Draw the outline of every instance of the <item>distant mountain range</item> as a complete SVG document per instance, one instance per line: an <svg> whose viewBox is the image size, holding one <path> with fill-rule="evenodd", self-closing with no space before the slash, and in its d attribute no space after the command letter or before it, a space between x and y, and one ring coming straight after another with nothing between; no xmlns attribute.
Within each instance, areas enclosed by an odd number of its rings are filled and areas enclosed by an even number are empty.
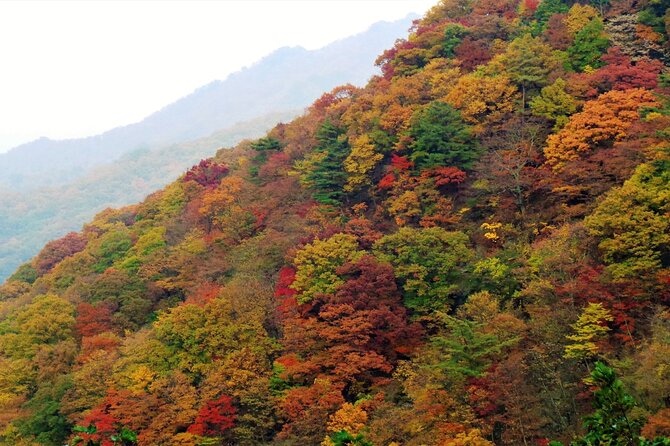
<svg viewBox="0 0 670 446"><path fill-rule="evenodd" d="M279 121L288 121L324 92L344 83L363 85L377 70L373 64L376 56L406 32L415 17L409 16L397 22L379 22L365 32L333 43L321 49L309 51L299 47L279 49L253 65L229 76L224 80L216 80L137 123L111 130L100 135L85 138L56 141L44 138L19 146L0 156L0 282L15 270L20 263L32 257L48 241L78 228L102 209L133 203L174 180L179 174L203 157L210 157L220 146L233 146L240 140L259 136Z"/></svg>
<svg viewBox="0 0 670 446"><path fill-rule="evenodd" d="M56 141L44 138L19 146L0 156L0 188L19 191L59 185L85 175L87 169L113 161L125 153L203 137L219 130L275 112L303 108L324 92L344 83L363 85L375 71L374 62L376 56L406 32L414 16L393 22L378 22L365 32L343 39L317 50L310 51L300 47L283 47L253 65L230 75L224 80L216 80L198 89L191 94L167 106L137 123L117 128L92 137Z"/></svg>

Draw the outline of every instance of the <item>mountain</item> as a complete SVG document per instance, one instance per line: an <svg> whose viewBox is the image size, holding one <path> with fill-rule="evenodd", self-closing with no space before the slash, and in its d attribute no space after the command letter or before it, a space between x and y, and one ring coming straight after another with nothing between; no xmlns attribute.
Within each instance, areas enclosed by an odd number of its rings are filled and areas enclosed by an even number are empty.
<svg viewBox="0 0 670 446"><path fill-rule="evenodd" d="M49 186L56 186L83 176L88 169L117 159L125 153L140 149L158 147L166 144L177 143L207 136L216 131L275 112L304 108L323 92L343 83L362 85L376 72L373 62L378 53L389 46L408 29L414 16L393 22L379 22L364 32L335 42L320 49L308 51L301 47L281 48L253 65L230 75L224 80L214 81L137 123L113 129L102 134L85 138L56 141L44 138L17 147L0 156L0 189L23 191Z"/></svg>
<svg viewBox="0 0 670 446"><path fill-rule="evenodd" d="M215 81L155 113L138 123L115 129L93 137L60 141L44 138L18 147L0 157L0 282L23 262L35 255L46 242L76 229L105 207L126 205L140 200L150 192L169 183L181 172L222 145L230 146L245 138L257 137L280 120L287 120L295 116L324 91L343 83L362 85L377 71L374 65L375 56L406 32L414 16L410 16L395 22L379 22L364 32L312 51L297 47L279 49L252 66L232 74L222 81Z"/></svg>
<svg viewBox="0 0 670 446"><path fill-rule="evenodd" d="M275 113L235 125L230 128L216 132L209 136L191 141L168 145L154 150L141 149L126 153L113 162L92 168L83 176L64 184L26 192L0 191L0 280L4 280L22 263L36 254L45 243L52 239L81 228L82 224L105 208L123 206L138 201L177 178L184 168L197 162L217 148L234 146L242 140L260 136L278 122L287 121L299 114L299 110L281 113Z"/></svg>
<svg viewBox="0 0 670 446"><path fill-rule="evenodd" d="M440 1L413 29L380 57L381 73L363 87L343 86L321 95L302 115L232 149L221 149L139 203L101 212L80 230L48 243L0 287L0 445L350 445L365 446L670 445L670 95L661 52L640 52L646 40L661 48L670 42L665 3L597 3L474 0L466 2ZM635 39L616 38L620 29L635 29Z"/></svg>

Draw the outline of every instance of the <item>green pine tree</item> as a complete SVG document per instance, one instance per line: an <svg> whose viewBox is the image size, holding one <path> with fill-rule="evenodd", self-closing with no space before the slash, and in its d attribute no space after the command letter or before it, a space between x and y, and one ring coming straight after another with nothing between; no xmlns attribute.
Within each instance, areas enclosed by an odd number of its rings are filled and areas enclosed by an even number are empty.
<svg viewBox="0 0 670 446"><path fill-rule="evenodd" d="M584 426L587 431L584 436L571 442L570 446L670 446L670 439L662 437L650 440L640 436L643 419L632 416L631 411L637 405L632 396L626 393L622 383L617 377L613 369L600 362L597 362L589 380L591 384L599 388L594 393L594 413L584 418ZM562 446L561 442L552 442L550 446Z"/></svg>
<svg viewBox="0 0 670 446"><path fill-rule="evenodd" d="M440 166L454 166L464 168L470 168L472 164L479 156L479 152L472 136L469 126L462 121L460 113L450 105L442 102L435 101L415 115L413 124L410 130L410 135L413 139L411 146L412 153L410 157L417 167L422 169Z"/></svg>
<svg viewBox="0 0 670 446"><path fill-rule="evenodd" d="M590 68L598 68L605 65L600 59L607 49L609 45L609 41L604 32L604 25L602 19L595 18L580 30L575 36L574 43L567 50L569 62L572 68L578 71L584 71Z"/></svg>
<svg viewBox="0 0 670 446"><path fill-rule="evenodd" d="M297 163L295 167L300 175L301 184L311 190L314 200L322 204L336 206L340 205L345 196L344 186L348 177L344 169L344 161L350 153L350 147L344 130L334 125L329 121L325 121L316 135L320 145L302 161Z"/></svg>

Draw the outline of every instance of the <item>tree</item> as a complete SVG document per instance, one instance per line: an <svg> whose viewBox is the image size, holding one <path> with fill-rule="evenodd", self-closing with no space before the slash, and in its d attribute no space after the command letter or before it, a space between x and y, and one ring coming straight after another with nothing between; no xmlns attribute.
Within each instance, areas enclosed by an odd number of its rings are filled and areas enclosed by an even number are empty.
<svg viewBox="0 0 670 446"><path fill-rule="evenodd" d="M549 136L547 140L547 146L544 151L547 163L557 170L562 169L567 161L576 160L600 147L607 146L626 137L629 129L640 117L639 110L644 107L654 107L657 103L652 93L643 89L631 89L623 91L612 91L602 94L596 99L585 103L583 110L573 115L563 129L557 133Z"/></svg>
<svg viewBox="0 0 670 446"><path fill-rule="evenodd" d="M217 186L208 188L202 197L202 205L198 211L207 220L207 229L212 230L212 223L221 228L225 228L224 219L232 214L236 214L241 211L239 195L243 188L244 184L242 178L230 176L222 179Z"/></svg>
<svg viewBox="0 0 670 446"><path fill-rule="evenodd" d="M392 159L391 170L380 182L378 188L388 191L388 199L384 202L386 212L393 217L397 225L419 225L423 227L445 226L453 224L458 221L459 216L452 213L453 208L452 199L449 195L455 191L458 184L462 183L467 176L465 172L453 166L424 169L418 176L407 170L395 167L399 164ZM405 157L395 157L396 161Z"/></svg>
<svg viewBox="0 0 670 446"><path fill-rule="evenodd" d="M400 281L404 290L404 302L409 308L421 312L427 312L434 309L449 308L455 299L468 291L468 263L475 257L466 235L460 232L449 232L439 227L419 229L405 227L395 233L383 237L375 243L373 251L378 258L393 265L396 276Z"/></svg>
<svg viewBox="0 0 670 446"><path fill-rule="evenodd" d="M606 333L610 330L604 323L611 322L613 318L609 310L605 309L601 303L596 303L590 302L584 309L576 323L572 326L575 333L566 337L573 342L565 347L564 358L583 360L589 360L598 355L599 349L596 342L602 339Z"/></svg>
<svg viewBox="0 0 670 446"><path fill-rule="evenodd" d="M568 122L568 116L572 115L577 109L577 102L573 96L566 92L567 83L559 77L554 83L543 88L538 96L534 97L529 103L532 114L536 116L542 116L556 123L554 129L558 130Z"/></svg>
<svg viewBox="0 0 670 446"><path fill-rule="evenodd" d="M229 169L225 164L217 163L211 159L201 160L199 164L193 167L184 175L183 180L184 182L193 181L206 188L212 188L216 187L224 176L228 173Z"/></svg>
<svg viewBox="0 0 670 446"><path fill-rule="evenodd" d="M436 366L447 378L459 380L469 377L479 377L489 365L493 355L500 352L503 347L511 344L502 342L495 335L481 331L482 324L472 321L458 319L441 312L434 312L434 316L442 327L441 333L430 339L431 348L438 352L441 359Z"/></svg>
<svg viewBox="0 0 670 446"><path fill-rule="evenodd" d="M456 23L451 23L446 26L444 32L444 39L442 45L442 55L447 58L454 58L456 54L455 49L461 42L463 38L468 34L467 28L460 24Z"/></svg>
<svg viewBox="0 0 670 446"><path fill-rule="evenodd" d="M605 63L601 61L601 57L609 45L609 41L605 35L603 22L600 17L596 17L589 22L576 33L573 44L567 49L568 59L571 66L577 71L586 71L587 67L594 68L598 68Z"/></svg>
<svg viewBox="0 0 670 446"><path fill-rule="evenodd" d="M497 57L493 62L500 65L501 71L509 77L511 81L521 87L522 93L522 104L525 109L527 91L534 91L548 84L549 75L558 69L559 62L552 49L539 38L525 34L511 42L504 53Z"/></svg>
<svg viewBox="0 0 670 446"><path fill-rule="evenodd" d="M365 425L368 420L368 415L366 411L362 409L360 404L344 403L342 407L330 417L327 427L327 431L334 434L345 432L350 435L358 435Z"/></svg>
<svg viewBox="0 0 670 446"><path fill-rule="evenodd" d="M102 403L93 408L81 421L80 425L76 426L72 429L75 434L70 444L73 446L83 444L87 446L132 446L137 444L138 437L136 432L132 431L122 424L112 411L112 409L116 402L115 400L116 392L110 392Z"/></svg>
<svg viewBox="0 0 670 446"><path fill-rule="evenodd" d="M187 432L197 435L212 437L218 437L235 426L236 414L237 410L232 403L232 399L226 395L222 395L216 400L207 402L199 411L193 424L188 428Z"/></svg>
<svg viewBox="0 0 670 446"><path fill-rule="evenodd" d="M351 435L348 431L343 430L333 434L328 438L329 442L325 443L328 446L374 446L370 442L366 440L362 434Z"/></svg>
<svg viewBox="0 0 670 446"><path fill-rule="evenodd" d="M589 381L598 388L594 393L594 403L595 413L584 418L584 426L588 432L582 437L572 442L570 446L581 446L602 445L625 446L631 445L640 446L665 446L670 445L670 438L657 438L652 441L640 436L642 423L640 419L632 415L631 411L636 405L635 399L624 390L622 382L617 378L613 369L600 362L596 362ZM552 444L561 445L557 441Z"/></svg>
<svg viewBox="0 0 670 446"><path fill-rule="evenodd" d="M332 293L343 281L336 273L337 268L348 262L360 259L364 253L358 249L357 241L352 235L344 234L336 234L325 240L317 240L298 251L294 259L296 270L295 281L291 284L291 288L299 292L298 303L304 303L309 302L318 294Z"/></svg>
<svg viewBox="0 0 670 446"><path fill-rule="evenodd" d="M461 120L461 114L450 105L443 102L432 102L425 108L420 110L413 117L413 123L409 133L412 139L410 146L411 153L410 158L418 168L427 168L441 166L454 166L468 169L478 157L479 153L469 127Z"/></svg>
<svg viewBox="0 0 670 446"><path fill-rule="evenodd" d="M546 23L546 28L543 34L550 46L556 50L565 51L572 43L574 37L569 33L567 27L564 22L566 15L564 14L553 14ZM541 6L549 1L550 0L545 0L541 2Z"/></svg>
<svg viewBox="0 0 670 446"><path fill-rule="evenodd" d="M60 400L70 383L65 380L58 380L50 386L45 386L39 389L27 404L27 408L31 409L32 413L26 419L20 420L17 424L21 433L28 437L33 436L41 445L59 446L63 444L69 433L72 425L60 411Z"/></svg>
<svg viewBox="0 0 670 446"><path fill-rule="evenodd" d="M588 76L589 82L596 85L597 91L602 92L610 90L625 90L637 88L644 88L650 90L654 90L658 85L658 81L663 65L660 61L654 59L644 58L634 61L617 47L612 47L600 58L605 65Z"/></svg>
<svg viewBox="0 0 670 446"><path fill-rule="evenodd" d="M510 84L509 79L504 76L483 76L476 74L468 74L459 78L457 83L445 98L447 102L460 111L464 121L475 126L473 130L477 133L481 133L487 130L490 131L505 122L508 115L513 111L518 95L516 87Z"/></svg>
<svg viewBox="0 0 670 446"><path fill-rule="evenodd" d="M225 358L217 361L199 386L200 395L203 401L214 401L221 395L226 395L233 399L236 411L234 425L225 435L233 438L238 445L254 445L271 440L276 428L275 402L269 382L273 377L271 367L270 354L274 355L276 350L271 347L250 345L228 354Z"/></svg>
<svg viewBox="0 0 670 446"><path fill-rule="evenodd" d="M642 164L636 170L633 176L620 187L610 191L591 215L586 218L585 223L589 230L599 241L598 247L609 271L616 280L624 280L628 278L653 276L661 267L668 267L667 260L670 250L670 223L666 215L670 210L670 200L666 191L670 184L670 167L667 160L660 159L650 164Z"/></svg>
<svg viewBox="0 0 670 446"><path fill-rule="evenodd" d="M262 152L275 151L283 149L283 144L277 139L273 137L269 136L267 137L261 138L251 144L251 148L257 151Z"/></svg>
<svg viewBox="0 0 670 446"><path fill-rule="evenodd" d="M550 18L558 14L568 13L569 6L561 0L542 0L539 4L535 12L534 16L538 22L538 27L541 29L545 27Z"/></svg>
<svg viewBox="0 0 670 446"><path fill-rule="evenodd" d="M310 386L294 387L288 390L278 404L279 415L286 421L281 428L281 432L277 435L277 439L287 439L292 440L293 444L317 445L322 441L326 433L326 420L345 402L342 396L342 385L334 384L325 378L315 378Z"/></svg>
<svg viewBox="0 0 670 446"><path fill-rule="evenodd" d="M284 345L288 352L285 358L302 358L291 364L285 361L286 373L307 382L314 376L327 376L331 383L347 383L350 392L361 391L375 382L376 377L389 374L399 356L406 356L416 342L417 327L408 323L405 310L402 306L391 266L377 261L374 257L368 255L346 263L335 271L341 279L334 292L326 292L316 295L313 300L286 313L284 322Z"/></svg>
<svg viewBox="0 0 670 446"><path fill-rule="evenodd" d="M87 241L85 236L72 232L62 238L48 243L45 246L40 252L35 260L35 268L40 275L46 274L49 271L57 264L65 258L80 252L86 247Z"/></svg>
<svg viewBox="0 0 670 446"><path fill-rule="evenodd" d="M15 315L14 319L19 337L24 339L32 345L28 352L34 352L38 344L54 344L71 338L75 324L74 309L71 303L61 297L52 294L36 296L31 303L23 308ZM15 347L19 347L24 343L17 339Z"/></svg>
<svg viewBox="0 0 670 446"><path fill-rule="evenodd" d="M484 39L476 39L471 36L465 36L461 42L454 49L454 53L461 64L460 66L466 71L473 71L475 68L488 62L493 56L488 44L488 41Z"/></svg>
<svg viewBox="0 0 670 446"><path fill-rule="evenodd" d="M344 130L326 120L315 135L320 144L303 160L296 163L295 168L300 174L301 183L306 187L311 190L314 200L322 204L338 206L345 197L344 189L347 179L347 174L344 169L344 162L350 154L350 147Z"/></svg>
<svg viewBox="0 0 670 446"><path fill-rule="evenodd" d="M78 335L82 337L88 337L97 335L111 330L113 309L109 304L101 303L94 305L82 301L77 307L77 312L75 329Z"/></svg>
<svg viewBox="0 0 670 446"><path fill-rule="evenodd" d="M421 333L418 326L409 322L398 291L391 266L380 262L371 256L364 256L358 260L346 263L336 271L342 282L333 293L319 294L312 301L299 305L287 298L282 307L282 319L284 354L277 360L280 379L286 384L279 382L277 388L288 387L282 394L280 408L288 422L283 429L282 436L291 434L303 439L301 444L318 444L327 432L341 427L351 435L364 417L355 407L343 406L345 402L353 403L363 396L376 393L390 379L392 371L399 360L407 358L418 343ZM327 429L324 421L332 417ZM309 443L305 437L313 438Z"/></svg>
<svg viewBox="0 0 670 446"><path fill-rule="evenodd" d="M573 36L586 26L593 20L599 17L598 11L590 5L583 5L576 2L569 10L565 19L565 23L568 31Z"/></svg>
<svg viewBox="0 0 670 446"><path fill-rule="evenodd" d="M346 185L343 187L349 192L370 184L369 174L383 158L383 154L378 153L368 134L364 134L354 140L350 153L344 161L344 169L348 175Z"/></svg>
<svg viewBox="0 0 670 446"><path fill-rule="evenodd" d="M268 160L268 156L276 156L283 147L283 144L276 138L268 136L251 143L250 147L259 153L251 160L257 165L251 167L249 170L252 177L258 177L260 170L260 166L264 165Z"/></svg>
<svg viewBox="0 0 670 446"><path fill-rule="evenodd" d="M123 259L133 243L128 229L121 221L109 226L107 231L102 234L96 239L90 242L89 252L97 260L93 267L95 272L101 273L111 266L117 261Z"/></svg>

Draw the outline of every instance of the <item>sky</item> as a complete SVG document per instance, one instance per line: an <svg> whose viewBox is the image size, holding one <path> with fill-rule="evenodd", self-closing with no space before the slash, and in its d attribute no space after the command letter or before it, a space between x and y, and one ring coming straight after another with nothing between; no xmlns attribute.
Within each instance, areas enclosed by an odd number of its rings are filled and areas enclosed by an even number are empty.
<svg viewBox="0 0 670 446"><path fill-rule="evenodd" d="M0 1L0 152L42 136L57 139L91 136L118 126L136 122L202 86L251 64L276 49L285 46L300 46L314 50L337 40L363 31L376 22L397 20L413 12L422 15L438 0L325 0L119 1Z"/></svg>

